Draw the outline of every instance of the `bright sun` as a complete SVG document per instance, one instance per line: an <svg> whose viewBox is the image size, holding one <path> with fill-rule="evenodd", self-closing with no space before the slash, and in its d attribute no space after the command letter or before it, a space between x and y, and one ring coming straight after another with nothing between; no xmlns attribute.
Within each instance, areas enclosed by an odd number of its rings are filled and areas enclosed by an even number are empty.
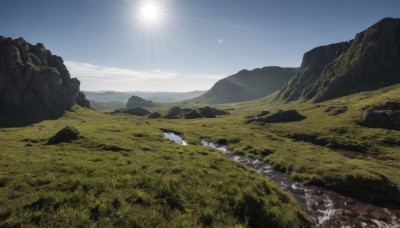
<svg viewBox="0 0 400 228"><path fill-rule="evenodd" d="M146 3L146 4L142 6L140 10L141 12L141 18L146 22L151 22L149 23L157 22L160 18L161 15L160 12L159 6L153 3Z"/></svg>

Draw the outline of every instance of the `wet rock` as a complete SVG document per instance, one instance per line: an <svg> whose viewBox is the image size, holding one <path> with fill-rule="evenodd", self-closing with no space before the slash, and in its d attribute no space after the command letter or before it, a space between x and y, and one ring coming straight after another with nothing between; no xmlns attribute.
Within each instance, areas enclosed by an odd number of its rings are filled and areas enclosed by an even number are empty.
<svg viewBox="0 0 400 228"><path fill-rule="evenodd" d="M359 221L365 223L370 223L371 222L369 217L365 214L361 214L363 215L360 215L356 218L358 222Z"/></svg>
<svg viewBox="0 0 400 228"><path fill-rule="evenodd" d="M179 107L175 107L171 108L168 112L168 114L164 117L167 118L172 119L176 118L180 118L181 116L181 108Z"/></svg>
<svg viewBox="0 0 400 228"><path fill-rule="evenodd" d="M216 118L216 115L214 111L211 107L207 106L206 107L199 109L199 111L200 115L201 115L207 118Z"/></svg>
<svg viewBox="0 0 400 228"><path fill-rule="evenodd" d="M370 217L373 219L386 222L388 221L388 216L383 211L375 209L370 212Z"/></svg>
<svg viewBox="0 0 400 228"><path fill-rule="evenodd" d="M149 116L148 114L148 118L155 119L161 117L161 114L158 112L155 112L151 113Z"/></svg>
<svg viewBox="0 0 400 228"><path fill-rule="evenodd" d="M53 137L49 138L48 143L48 144L53 145L51 144L56 144L64 142L70 142L74 140L77 140L79 136L79 132L75 127L69 126L67 126L61 130L54 135Z"/></svg>
<svg viewBox="0 0 400 228"><path fill-rule="evenodd" d="M341 216L346 217L354 217L356 215L354 211L347 209L343 209L341 213Z"/></svg>
<svg viewBox="0 0 400 228"><path fill-rule="evenodd" d="M184 118L187 119L191 119L202 118L202 116L195 110L190 111L192 112L186 113L184 114Z"/></svg>
<svg viewBox="0 0 400 228"><path fill-rule="evenodd" d="M259 117L265 116L271 113L270 112L270 111L262 111L256 116Z"/></svg>
<svg viewBox="0 0 400 228"><path fill-rule="evenodd" d="M304 188L299 187L294 185L293 185L289 187L289 191L296 194L303 195L305 194L305 192Z"/></svg>

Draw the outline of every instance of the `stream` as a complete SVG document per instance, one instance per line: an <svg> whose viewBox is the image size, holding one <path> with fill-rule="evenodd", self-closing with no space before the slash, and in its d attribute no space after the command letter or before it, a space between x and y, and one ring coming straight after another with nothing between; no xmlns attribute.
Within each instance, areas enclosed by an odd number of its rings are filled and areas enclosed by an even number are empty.
<svg viewBox="0 0 400 228"><path fill-rule="evenodd" d="M261 174L268 177L277 183L279 187L293 196L299 204L310 216L316 227L363 227L368 228L373 227L378 228L393 228L400 228L400 208L395 208L383 207L358 201L354 199L326 189L322 187L312 186L306 186L293 180L289 175L275 170L269 165L263 161L245 156L238 156L229 151L226 146L218 145L203 139L201 142L203 146L213 148L218 150L234 160L256 169ZM171 132L163 132L165 138L178 144L183 145L188 145L180 136Z"/></svg>

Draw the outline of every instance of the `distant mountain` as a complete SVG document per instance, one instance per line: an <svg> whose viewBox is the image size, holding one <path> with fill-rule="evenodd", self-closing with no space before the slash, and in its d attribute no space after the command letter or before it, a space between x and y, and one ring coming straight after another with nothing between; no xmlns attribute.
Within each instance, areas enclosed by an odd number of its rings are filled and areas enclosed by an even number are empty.
<svg viewBox="0 0 400 228"><path fill-rule="evenodd" d="M196 97L202 95L205 91L180 92L142 92L138 91L130 92L123 92L108 91L104 92L84 92L89 100L93 101L102 102L110 102L115 101L127 104L129 98L134 95L141 97L147 100L152 100L153 102L164 103L169 103L178 102Z"/></svg>
<svg viewBox="0 0 400 228"><path fill-rule="evenodd" d="M31 119L40 119L57 117L70 108L76 103L88 107L89 103L80 91L80 83L78 79L71 77L61 57L54 55L40 43L33 45L21 38L15 39L0 36L0 116L6 119L10 118L21 121Z"/></svg>
<svg viewBox="0 0 400 228"><path fill-rule="evenodd" d="M215 104L239 102L246 101L266 96L271 94L283 86L296 72L297 68L285 68L274 66L269 67L259 68L250 71L246 70L242 70L236 74L230 76L219 81L208 91L204 94L186 102L194 103Z"/></svg>
<svg viewBox="0 0 400 228"><path fill-rule="evenodd" d="M304 54L302 63L300 68L294 77L280 90L275 99L280 100L292 101L301 99L306 100L323 101L351 94L362 91L374 90L382 87L400 83L400 19L385 18L370 27L364 31L356 35L354 39L349 41L315 48Z"/></svg>

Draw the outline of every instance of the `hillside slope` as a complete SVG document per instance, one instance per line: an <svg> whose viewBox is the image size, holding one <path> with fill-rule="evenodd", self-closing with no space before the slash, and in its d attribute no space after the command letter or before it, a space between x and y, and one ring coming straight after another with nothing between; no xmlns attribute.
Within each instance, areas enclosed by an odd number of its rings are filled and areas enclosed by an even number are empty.
<svg viewBox="0 0 400 228"><path fill-rule="evenodd" d="M233 75L219 81L208 91L204 94L196 98L187 101L184 103L192 103L215 104L230 103L246 101L269 95L276 91L290 79L294 75L297 68L285 68L273 66L271 67L267 67L255 69L250 71L246 70L243 70Z"/></svg>
<svg viewBox="0 0 400 228"><path fill-rule="evenodd" d="M275 99L280 100L292 101L300 99L307 100L313 100L317 102L323 101L343 96L362 91L374 90L382 87L400 83L400 19L385 18L370 27L364 31L357 34L355 38L349 42L345 42L318 47L304 54L303 60L300 69L292 79L280 90Z"/></svg>

